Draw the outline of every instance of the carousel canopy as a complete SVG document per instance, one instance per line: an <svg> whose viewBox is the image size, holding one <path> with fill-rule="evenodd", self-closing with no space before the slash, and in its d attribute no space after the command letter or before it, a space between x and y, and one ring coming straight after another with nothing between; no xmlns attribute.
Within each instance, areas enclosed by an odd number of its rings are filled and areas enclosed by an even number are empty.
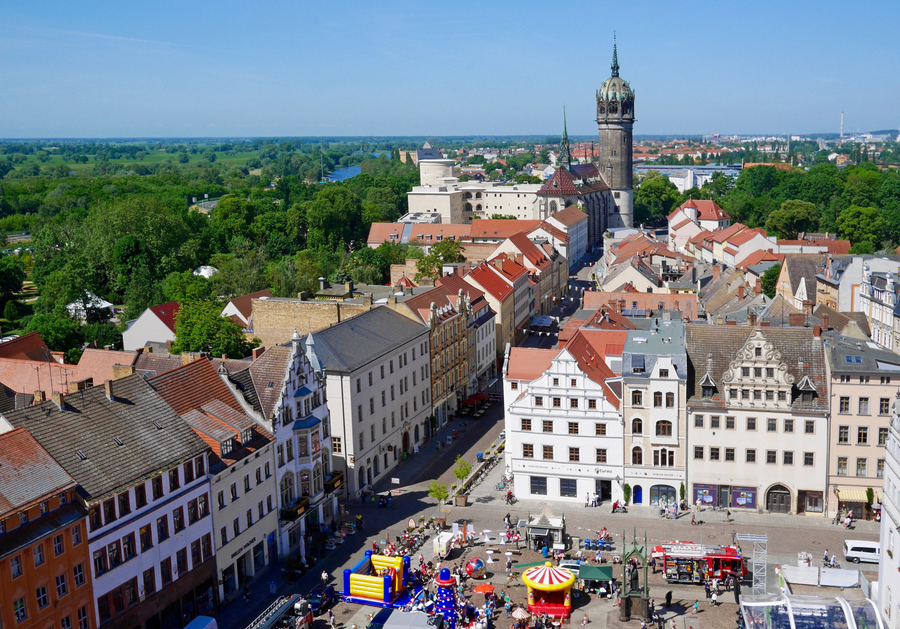
<svg viewBox="0 0 900 629"><path fill-rule="evenodd" d="M576 579L575 574L566 569L553 567L551 562L547 562L542 566L537 566L529 569L522 576L522 580L528 586L543 591L556 591L570 588Z"/></svg>
<svg viewBox="0 0 900 629"><path fill-rule="evenodd" d="M839 597L822 597L787 595L767 595L763 596L742 596L741 609L747 629L883 629L882 620L873 603L867 599L859 600L849 600Z"/></svg>

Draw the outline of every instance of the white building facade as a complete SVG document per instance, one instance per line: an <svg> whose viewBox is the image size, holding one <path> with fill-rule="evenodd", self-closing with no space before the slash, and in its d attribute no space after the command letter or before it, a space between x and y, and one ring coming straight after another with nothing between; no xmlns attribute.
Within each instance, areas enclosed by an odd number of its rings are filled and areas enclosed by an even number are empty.
<svg viewBox="0 0 900 629"><path fill-rule="evenodd" d="M883 622L888 629L897 629L900 625L900 556L898 540L900 536L900 392L893 400L889 437L886 445L880 539L881 547L881 559L878 569L878 608L882 615Z"/></svg>

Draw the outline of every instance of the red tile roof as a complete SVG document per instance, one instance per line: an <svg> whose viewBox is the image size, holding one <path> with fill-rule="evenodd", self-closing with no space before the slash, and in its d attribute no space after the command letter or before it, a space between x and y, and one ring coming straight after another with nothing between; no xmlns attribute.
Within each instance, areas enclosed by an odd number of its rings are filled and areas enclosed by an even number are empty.
<svg viewBox="0 0 900 629"><path fill-rule="evenodd" d="M456 240L466 240L471 237L472 225L466 224L413 224L410 235L410 242L417 239L427 244L439 241L437 240L439 235L443 240L451 237Z"/></svg>
<svg viewBox="0 0 900 629"><path fill-rule="evenodd" d="M685 202L671 213L668 217L670 221L679 211L689 207L698 208L698 220L726 220L730 218L713 200L694 200L692 199Z"/></svg>
<svg viewBox="0 0 900 629"><path fill-rule="evenodd" d="M29 508L53 495L76 486L76 482L31 435L25 428L18 428L0 435L0 517L5 517L14 512Z"/></svg>
<svg viewBox="0 0 900 629"><path fill-rule="evenodd" d="M149 307L149 310L153 312L174 334L175 331L175 319L181 305L176 301L172 301L167 303Z"/></svg>
<svg viewBox="0 0 900 629"><path fill-rule="evenodd" d="M765 230L755 229L746 229L728 240L730 245L739 246L751 240L759 235L765 237L766 235Z"/></svg>
<svg viewBox="0 0 900 629"><path fill-rule="evenodd" d="M510 351L506 378L517 380L533 381L542 375L551 365L554 358L559 354L558 350L514 347Z"/></svg>
<svg viewBox="0 0 900 629"><path fill-rule="evenodd" d="M503 253L488 262L498 273L512 284L523 275L527 274L528 270L524 265L520 264L512 257L507 254Z"/></svg>
<svg viewBox="0 0 900 629"><path fill-rule="evenodd" d="M635 308L647 310L657 310L661 302L664 310L678 310L691 320L696 320L698 316L698 300L696 294L675 294L618 292L584 291L583 296L583 308L588 309L601 308L620 301L625 300L624 309L631 309ZM609 313L610 318L617 313Z"/></svg>
<svg viewBox="0 0 900 629"><path fill-rule="evenodd" d="M504 280L494 266L487 263L483 263L473 268L467 278L476 282L483 290L502 303L513 295L513 286Z"/></svg>
<svg viewBox="0 0 900 629"><path fill-rule="evenodd" d="M740 223L735 223L726 228L714 230L708 238L714 242L722 243L734 236L746 228L746 226Z"/></svg>
<svg viewBox="0 0 900 629"><path fill-rule="evenodd" d="M610 370L605 361L605 353L607 335L611 333L604 331L589 331L579 330L566 345L564 349L570 352L576 359L580 368L588 378L602 387L603 393L609 403L616 408L619 409L619 401L606 384L605 379L615 377L614 373Z"/></svg>
<svg viewBox="0 0 900 629"><path fill-rule="evenodd" d="M537 193L537 195L548 196L577 196L579 192L574 183L572 174L564 168L557 168L552 177L546 181Z"/></svg>
<svg viewBox="0 0 900 629"><path fill-rule="evenodd" d="M542 223L538 220L513 220L491 219L475 219L471 225L471 238L478 238L505 239L519 232L532 230Z"/></svg>
<svg viewBox="0 0 900 629"><path fill-rule="evenodd" d="M848 255L851 247L850 240L829 240L777 240L778 245L795 246L808 246L825 247L827 252L833 255Z"/></svg>
<svg viewBox="0 0 900 629"><path fill-rule="evenodd" d="M367 238L367 243L376 244L381 244L385 242L400 242L400 238L404 225L401 223L372 223L370 227L370 231ZM391 238L391 234L396 237Z"/></svg>
<svg viewBox="0 0 900 629"><path fill-rule="evenodd" d="M543 271L551 265L551 261L544 251L543 251L529 239L523 231L510 237L508 240L531 264L539 270Z"/></svg>
<svg viewBox="0 0 900 629"><path fill-rule="evenodd" d="M759 250L750 254L743 259L738 266L738 268L744 268L758 264L765 261L776 261L780 263L784 262L784 254L773 253L773 252L766 250Z"/></svg>
<svg viewBox="0 0 900 629"><path fill-rule="evenodd" d="M243 315L245 321L249 321L252 314L252 299L257 299L261 297L273 297L272 293L266 289L231 299L229 303L233 304L238 311Z"/></svg>
<svg viewBox="0 0 900 629"><path fill-rule="evenodd" d="M188 364L148 379L150 384L179 416L193 409L197 409L216 398L240 413L243 409L219 375L216 369L207 358L201 358Z"/></svg>
<svg viewBox="0 0 900 629"><path fill-rule="evenodd" d="M15 339L6 342L0 343L0 358L10 358L40 361L51 361L50 352L48 347L36 331L22 335Z"/></svg>
<svg viewBox="0 0 900 629"><path fill-rule="evenodd" d="M551 218L554 218L567 227L571 227L581 222L588 220L587 214L574 205L570 205L564 209L551 215Z"/></svg>

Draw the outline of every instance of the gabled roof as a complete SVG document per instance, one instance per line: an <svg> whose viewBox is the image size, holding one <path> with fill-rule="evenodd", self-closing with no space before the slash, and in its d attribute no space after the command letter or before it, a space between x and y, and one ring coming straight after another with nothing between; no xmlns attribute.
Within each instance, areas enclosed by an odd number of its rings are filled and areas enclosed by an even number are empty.
<svg viewBox="0 0 900 629"><path fill-rule="evenodd" d="M367 239L367 243L378 244L386 242L394 242L399 243L405 224L401 223L380 223L376 222L371 224L369 233ZM393 234L394 238L390 238Z"/></svg>
<svg viewBox="0 0 900 629"><path fill-rule="evenodd" d="M470 234L473 239L479 238L500 239L505 239L517 233L530 230L540 225L541 221L537 220L513 220L491 219L476 219L472 221Z"/></svg>
<svg viewBox="0 0 900 629"><path fill-rule="evenodd" d="M414 223L411 229L410 242L417 240L426 244L432 244L440 240L446 239L467 240L471 237L472 225L468 224L451 224L443 223L439 224L423 223Z"/></svg>
<svg viewBox="0 0 900 629"><path fill-rule="evenodd" d="M75 481L25 429L18 428L0 435L0 519L9 513L24 509L64 490L75 486Z"/></svg>
<svg viewBox="0 0 900 629"><path fill-rule="evenodd" d="M696 208L698 212L698 220L713 220L717 221L726 220L730 218L713 200L697 200L689 199L673 211L668 217L669 221L676 215L678 211L687 208Z"/></svg>
<svg viewBox="0 0 900 629"><path fill-rule="evenodd" d="M506 377L515 380L532 381L541 376L551 365L553 360L558 354L558 350L533 348L511 347Z"/></svg>
<svg viewBox="0 0 900 629"><path fill-rule="evenodd" d="M544 251L532 242L524 232L512 235L508 240L537 269L543 270L550 266L551 261Z"/></svg>
<svg viewBox="0 0 900 629"><path fill-rule="evenodd" d="M48 362L52 360L50 350L41 337L39 333L35 331L20 336L13 340L0 343L0 358L12 358L16 359Z"/></svg>
<svg viewBox="0 0 900 629"><path fill-rule="evenodd" d="M827 254L787 254L784 263L786 267L786 272L791 289L792 295L796 295L801 283L806 282L807 295L810 299L814 299L816 284L815 276L824 268L828 261Z"/></svg>
<svg viewBox="0 0 900 629"><path fill-rule="evenodd" d="M549 217L557 220L566 227L571 227L581 222L589 220L587 214L573 204L564 209L553 214Z"/></svg>
<svg viewBox="0 0 900 629"><path fill-rule="evenodd" d="M407 317L386 307L379 307L353 317L315 334L316 353L324 370L342 373L354 371L396 350L407 343L429 333L428 329Z"/></svg>
<svg viewBox="0 0 900 629"><path fill-rule="evenodd" d="M748 228L742 223L735 223L726 228L714 230L709 237L713 242L722 243L737 235L740 232Z"/></svg>
<svg viewBox="0 0 900 629"><path fill-rule="evenodd" d="M439 322L458 314L457 307L458 294L454 294L447 288L443 286L437 286L423 293L404 299L402 303L415 315L422 324L427 326L429 322L431 304L434 303L440 314L438 316Z"/></svg>
<svg viewBox="0 0 900 629"><path fill-rule="evenodd" d="M476 282L487 293L502 303L513 295L513 286L502 278L500 274L494 266L487 263L483 263L473 268L466 278Z"/></svg>
<svg viewBox="0 0 900 629"><path fill-rule="evenodd" d="M574 182L574 177L569 171L564 168L558 168L550 179L547 180L536 194L543 196L579 196L579 191Z"/></svg>
<svg viewBox="0 0 900 629"><path fill-rule="evenodd" d="M236 411L243 412L242 408L209 360L204 357L149 379L150 384L179 416L192 409L198 409L213 400L219 400Z"/></svg>
<svg viewBox="0 0 900 629"><path fill-rule="evenodd" d="M42 446L82 488L90 502L104 499L206 451L208 447L143 378L135 374L112 382L114 401L106 397L104 387L92 387L63 397L63 410L51 401L9 413L6 417L13 426L26 428Z"/></svg>
<svg viewBox="0 0 900 629"><path fill-rule="evenodd" d="M176 301L172 301L167 303L149 307L148 309L156 315L160 320L165 325L175 334L175 319L177 314L180 309L180 304Z"/></svg>
<svg viewBox="0 0 900 629"><path fill-rule="evenodd" d="M765 261L775 261L782 263L784 259L784 254L773 253L773 252L766 250L757 250L745 257L738 266L738 268L745 268L750 267Z"/></svg>
<svg viewBox="0 0 900 629"><path fill-rule="evenodd" d="M766 234L764 230L756 229L745 229L728 240L729 244L737 247L749 241L758 236L766 237Z"/></svg>
<svg viewBox="0 0 900 629"><path fill-rule="evenodd" d="M619 399L609 388L605 381L609 378L614 378L615 374L610 370L605 361L607 345L611 344L610 339L617 335L621 338L621 346L627 337L627 332L579 330L566 345L564 349L569 351L575 358L580 368L590 380L600 385L607 400L615 408L619 408Z"/></svg>
<svg viewBox="0 0 900 629"><path fill-rule="evenodd" d="M267 289L266 289L231 299L228 303L233 305L240 313L243 317L245 321L249 321L252 314L252 299L257 299L261 297L273 297L272 293Z"/></svg>
<svg viewBox="0 0 900 629"><path fill-rule="evenodd" d="M248 370L260 407L263 417L267 420L271 418L279 402L283 385L291 363L292 343L288 342L269 348L251 364Z"/></svg>

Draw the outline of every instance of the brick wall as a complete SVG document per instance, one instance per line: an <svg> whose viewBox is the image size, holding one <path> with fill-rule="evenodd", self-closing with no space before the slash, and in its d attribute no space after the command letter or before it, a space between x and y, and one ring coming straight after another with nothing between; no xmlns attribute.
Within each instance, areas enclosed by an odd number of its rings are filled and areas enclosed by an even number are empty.
<svg viewBox="0 0 900 629"><path fill-rule="evenodd" d="M270 347L277 344L288 342L295 328L301 335L321 330L369 310L373 306L339 302L290 299L268 299L262 300L252 299L254 331L253 335L261 340L263 346Z"/></svg>

